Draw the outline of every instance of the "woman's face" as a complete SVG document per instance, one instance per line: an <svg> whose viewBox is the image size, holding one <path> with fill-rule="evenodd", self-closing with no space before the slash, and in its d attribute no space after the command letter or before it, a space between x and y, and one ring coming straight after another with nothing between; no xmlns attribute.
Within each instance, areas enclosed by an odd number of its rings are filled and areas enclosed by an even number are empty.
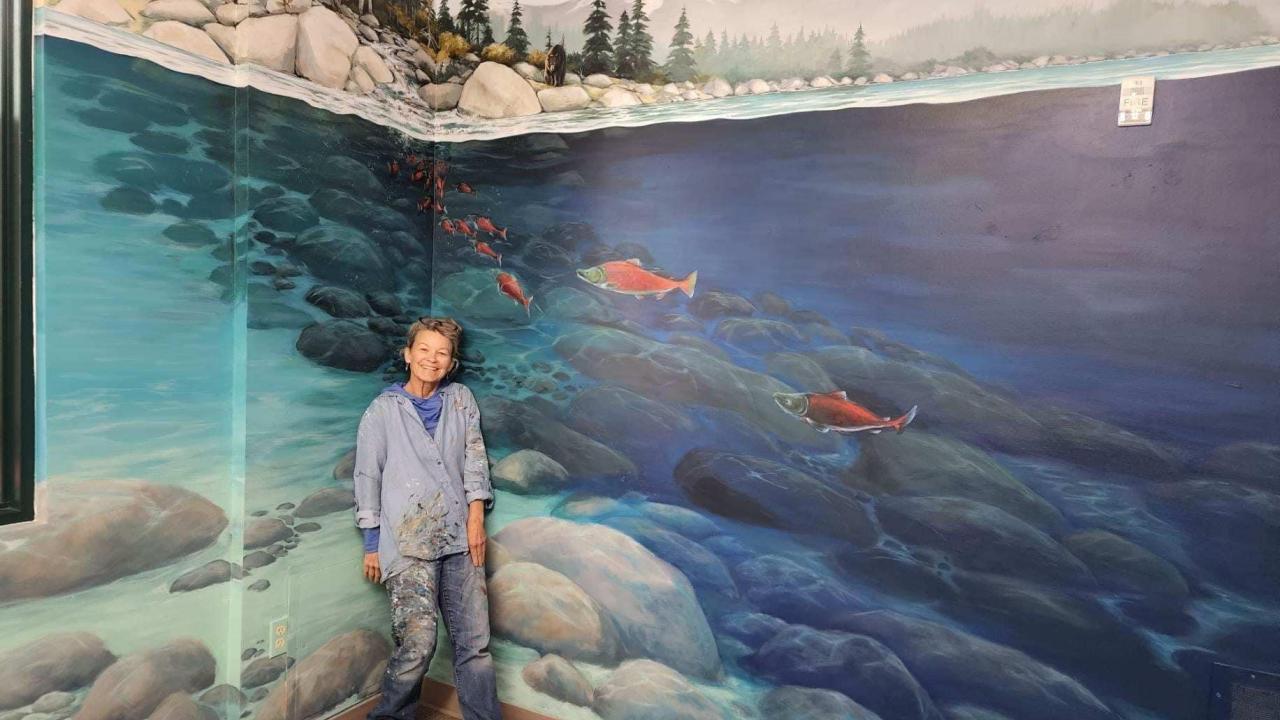
<svg viewBox="0 0 1280 720"><path fill-rule="evenodd" d="M404 357L413 379L421 383L432 385L440 383L451 369L453 363L451 342L443 335L434 331L423 331L418 333L412 346L404 349Z"/></svg>

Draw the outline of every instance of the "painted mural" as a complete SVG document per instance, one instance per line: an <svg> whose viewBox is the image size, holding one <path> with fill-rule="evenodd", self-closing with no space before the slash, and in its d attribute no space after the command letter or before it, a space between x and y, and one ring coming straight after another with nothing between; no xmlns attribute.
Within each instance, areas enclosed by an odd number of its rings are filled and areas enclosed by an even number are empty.
<svg viewBox="0 0 1280 720"><path fill-rule="evenodd" d="M129 8L131 33L53 10L38 41L37 225L42 439L38 522L0 529L0 720L325 717L374 692L390 648L386 596L361 578L350 477L356 423L369 398L401 373L393 352L414 317L453 314L466 326L463 379L480 399L498 496L490 521L489 578L501 699L560 719L1181 720L1203 717L1213 662L1279 672L1280 335L1276 257L1280 145L1269 125L1280 110L1280 60L1263 27L1192 52L1057 63L1070 48L993 47L997 59L1033 67L901 82L916 65L883 66L894 81L835 87L508 118L424 111L416 72L383 57L394 81L362 93L354 59L395 41L376 2L372 22L358 17L341 84L205 60L155 43L157 19ZM1149 71L1161 77L1152 127L1116 128L1117 78ZM292 2L240 18L235 5L208 9L224 27L287 16L301 27L312 8ZM643 97L642 80L609 76L609 88ZM893 48L936 32L938 18L925 18ZM284 652L272 649L271 622L289 622ZM459 59L459 89L486 67ZM431 676L450 681L446 647Z"/></svg>

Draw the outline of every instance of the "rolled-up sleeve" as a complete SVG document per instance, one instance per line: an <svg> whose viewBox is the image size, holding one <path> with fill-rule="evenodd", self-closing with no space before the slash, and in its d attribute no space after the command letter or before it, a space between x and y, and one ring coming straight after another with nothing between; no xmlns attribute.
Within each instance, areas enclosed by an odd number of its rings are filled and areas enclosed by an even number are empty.
<svg viewBox="0 0 1280 720"><path fill-rule="evenodd" d="M479 409L474 397L468 391L466 407L466 425L463 472L463 483L465 498L468 505L475 500L484 500L486 510L493 507L493 496L486 448L481 430L480 415Z"/></svg>
<svg viewBox="0 0 1280 720"><path fill-rule="evenodd" d="M356 525L361 528L372 528L380 526L382 474L387 455L385 430L376 402L365 411L360 422L357 434L354 479Z"/></svg>

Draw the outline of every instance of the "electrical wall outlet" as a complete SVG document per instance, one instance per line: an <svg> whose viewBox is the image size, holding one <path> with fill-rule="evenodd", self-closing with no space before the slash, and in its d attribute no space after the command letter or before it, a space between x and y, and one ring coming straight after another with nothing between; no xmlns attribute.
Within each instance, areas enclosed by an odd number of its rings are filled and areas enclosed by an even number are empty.
<svg viewBox="0 0 1280 720"><path fill-rule="evenodd" d="M269 657L275 657L286 653L288 648L289 621L287 616L273 620L270 624L268 637Z"/></svg>

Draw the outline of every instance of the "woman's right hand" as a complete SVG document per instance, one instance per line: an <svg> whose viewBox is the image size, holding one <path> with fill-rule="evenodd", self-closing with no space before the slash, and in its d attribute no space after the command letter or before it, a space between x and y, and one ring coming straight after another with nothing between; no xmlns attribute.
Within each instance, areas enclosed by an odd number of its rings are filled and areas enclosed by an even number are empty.
<svg viewBox="0 0 1280 720"><path fill-rule="evenodd" d="M363 562L364 576L372 582L377 583L381 581L381 573L378 552L365 553Z"/></svg>

